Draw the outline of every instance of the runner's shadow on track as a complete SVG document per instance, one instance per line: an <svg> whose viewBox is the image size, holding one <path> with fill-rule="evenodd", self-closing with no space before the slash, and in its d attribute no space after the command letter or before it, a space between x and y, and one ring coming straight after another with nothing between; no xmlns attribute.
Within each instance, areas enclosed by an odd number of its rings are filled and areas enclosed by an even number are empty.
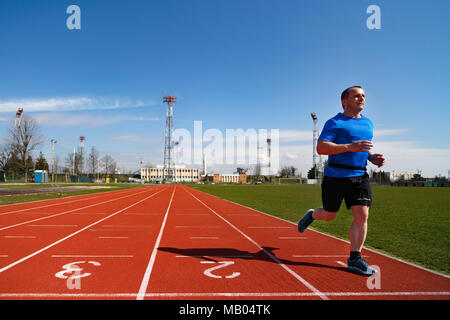
<svg viewBox="0 0 450 320"><path fill-rule="evenodd" d="M181 256L197 258L204 260L217 262L217 258L228 258L248 260L259 260L274 263L281 263L286 265L303 266L307 266L321 268L327 268L352 273L344 267L340 267L323 264L314 263L310 262L294 261L278 258L274 252L280 248L267 247L263 247L263 249L255 253L231 248L186 248L184 249L168 247L159 247L158 250L173 253ZM270 257L271 254L276 260Z"/></svg>

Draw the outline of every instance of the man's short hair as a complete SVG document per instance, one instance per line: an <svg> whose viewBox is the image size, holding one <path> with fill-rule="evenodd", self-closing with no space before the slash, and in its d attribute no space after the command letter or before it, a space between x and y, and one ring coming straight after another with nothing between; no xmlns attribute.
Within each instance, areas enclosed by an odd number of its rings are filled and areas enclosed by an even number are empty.
<svg viewBox="0 0 450 320"><path fill-rule="evenodd" d="M361 86L352 86L344 90L341 94L341 100L343 99L347 99L349 94L350 90L354 88L359 88L363 89L362 88ZM343 103L342 106L344 107Z"/></svg>

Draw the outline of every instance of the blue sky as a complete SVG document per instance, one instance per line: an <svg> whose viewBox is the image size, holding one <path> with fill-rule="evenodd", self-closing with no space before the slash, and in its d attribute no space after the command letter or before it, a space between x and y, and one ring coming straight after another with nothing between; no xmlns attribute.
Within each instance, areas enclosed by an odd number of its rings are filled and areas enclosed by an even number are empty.
<svg viewBox="0 0 450 320"><path fill-rule="evenodd" d="M47 142L39 148L50 158L50 138L57 139L56 151L62 165L67 154L76 146L80 135L86 136L85 148L95 147L103 154L110 153L122 169L135 170L143 163L162 164L166 110L161 98L168 94L176 95L174 126L192 131L194 119L203 121L203 129L280 129L280 165L294 165L305 174L312 164L312 124L310 112L318 114L320 130L327 119L341 111L339 96L342 90L354 84L362 85L366 92L366 107L363 114L371 118L375 125L374 152L384 153L388 161L385 170L421 172L425 176L446 175L450 167L450 147L448 129L450 90L450 47L448 21L450 1L365 1L357 0L335 1L196 0L66 1L2 0L0 7L0 137L4 137L18 107L24 107L24 113L37 118ZM77 4L81 10L81 31L66 28L67 6ZM381 30L368 30L366 8L373 3L381 8Z"/></svg>

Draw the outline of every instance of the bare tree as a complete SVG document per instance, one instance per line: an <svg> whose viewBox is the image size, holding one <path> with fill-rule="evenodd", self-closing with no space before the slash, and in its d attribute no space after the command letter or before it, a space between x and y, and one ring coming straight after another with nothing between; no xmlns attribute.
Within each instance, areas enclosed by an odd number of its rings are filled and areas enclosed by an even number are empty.
<svg viewBox="0 0 450 320"><path fill-rule="evenodd" d="M292 177L296 176L296 171L297 173L298 169L292 166L284 166L280 171L279 173L281 177L287 177L285 178Z"/></svg>
<svg viewBox="0 0 450 320"><path fill-rule="evenodd" d="M22 119L18 128L13 125L9 130L10 135L9 140L13 153L16 154L22 167L24 171L24 175L25 181L27 181L30 162L28 157L31 157L31 152L34 150L44 142L44 140L41 134L40 129L36 121L32 117L24 115Z"/></svg>
<svg viewBox="0 0 450 320"><path fill-rule="evenodd" d="M7 166L9 160L11 156L11 149L8 145L4 144L5 145L0 145L0 170L5 170Z"/></svg>
<svg viewBox="0 0 450 320"><path fill-rule="evenodd" d="M98 150L94 147L92 147L90 152L88 156L87 162L88 172L93 175L97 172L98 169L97 166L99 158L99 154Z"/></svg>
<svg viewBox="0 0 450 320"><path fill-rule="evenodd" d="M108 154L103 157L100 160L104 169L104 171L107 177L109 177L109 174L113 174L115 171L116 167L116 163L112 157Z"/></svg>
<svg viewBox="0 0 450 320"><path fill-rule="evenodd" d="M73 169L77 166L74 166L74 153L72 152L68 154L65 159L65 173L68 174L74 175L75 174L75 170Z"/></svg>
<svg viewBox="0 0 450 320"><path fill-rule="evenodd" d="M76 152L77 161L76 161L78 173L80 175L82 175L84 170L84 162L85 164L84 157L84 153L83 148L79 147L78 150L77 154Z"/></svg>
<svg viewBox="0 0 450 320"><path fill-rule="evenodd" d="M69 173L76 176L81 174L82 162L82 156L80 152L71 152L66 156L65 161L66 168L69 170Z"/></svg>
<svg viewBox="0 0 450 320"><path fill-rule="evenodd" d="M60 159L58 155L55 155L54 160L54 171L56 174L60 173L61 169L59 165Z"/></svg>

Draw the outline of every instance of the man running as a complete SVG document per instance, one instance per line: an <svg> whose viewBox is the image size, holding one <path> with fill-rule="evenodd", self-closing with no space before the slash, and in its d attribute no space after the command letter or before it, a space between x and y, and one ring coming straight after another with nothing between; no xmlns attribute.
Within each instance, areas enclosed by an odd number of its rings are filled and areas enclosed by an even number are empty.
<svg viewBox="0 0 450 320"><path fill-rule="evenodd" d="M348 269L359 274L369 276L377 272L361 256L361 251L366 238L369 209L372 203L372 194L368 175L366 171L367 160L380 167L385 164L386 160L382 154L371 154L373 131L373 122L361 114L365 104L365 94L363 89L357 85L344 90L341 95L341 101L344 112L338 114L327 121L318 139L317 152L322 155L329 155L328 164L324 171L324 178L322 184L322 208L308 210L298 224L298 230L303 233L314 220L330 221L335 218L341 205L343 199L345 199L346 207L352 211L353 221L349 231L350 247L350 256L348 260Z"/></svg>

